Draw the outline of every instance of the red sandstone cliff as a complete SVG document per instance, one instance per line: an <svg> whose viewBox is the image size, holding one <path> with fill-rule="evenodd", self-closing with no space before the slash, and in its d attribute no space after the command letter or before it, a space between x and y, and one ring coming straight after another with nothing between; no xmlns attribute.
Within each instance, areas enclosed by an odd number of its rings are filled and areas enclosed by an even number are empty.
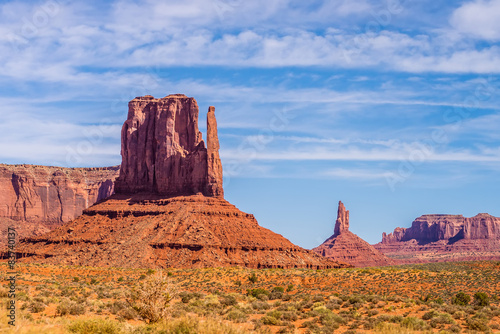
<svg viewBox="0 0 500 334"><path fill-rule="evenodd" d="M82 214L83 210L98 201L110 196L114 189L113 183L118 175L118 167L98 168L70 168L24 165L8 165L0 164L0 217L8 218L17 221L25 221L50 225L58 224L69 221Z"/></svg>
<svg viewBox="0 0 500 334"><path fill-rule="evenodd" d="M337 217L334 229L334 234L319 246L312 250L317 253L333 260L350 264L357 267L378 266L384 266L393 264L395 262L385 256L365 241L353 233L349 231L349 211L345 207L343 203L339 202Z"/></svg>
<svg viewBox="0 0 500 334"><path fill-rule="evenodd" d="M213 107L210 107L207 118L207 149L198 128L198 106L196 100L181 94L174 94L158 100L151 96L138 97L129 102L128 117L122 128L122 163L119 177L116 182L116 193L154 193L168 196L202 194L206 196L223 197L222 180L222 169L218 151L219 147L216 124Z"/></svg>
<svg viewBox="0 0 500 334"><path fill-rule="evenodd" d="M410 228L397 228L390 234L383 233L383 238L381 243L373 246L390 257L406 263L417 262L495 259L500 259L500 218L494 217L488 214L482 213L470 218L466 218L461 215L424 215L416 219Z"/></svg>

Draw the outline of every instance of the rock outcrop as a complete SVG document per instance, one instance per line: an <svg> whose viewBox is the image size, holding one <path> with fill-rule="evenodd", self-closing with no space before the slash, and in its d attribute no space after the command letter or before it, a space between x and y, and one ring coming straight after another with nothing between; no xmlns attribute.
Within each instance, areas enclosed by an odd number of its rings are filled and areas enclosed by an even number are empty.
<svg viewBox="0 0 500 334"><path fill-rule="evenodd" d="M396 263L385 256L372 246L349 230L349 211L345 207L343 203L339 202L337 217L334 229L334 234L319 246L313 249L316 253L333 260L347 263L357 267L378 266L384 266Z"/></svg>
<svg viewBox="0 0 500 334"><path fill-rule="evenodd" d="M213 106L209 108L207 120L207 149L198 128L198 106L196 100L181 94L175 94L159 99L149 96L134 98L129 104L128 117L122 128L122 163L119 177L116 182L116 193L146 193L170 196L202 194L206 196L223 197L222 178L222 168L218 152L219 146L216 123Z"/></svg>
<svg viewBox="0 0 500 334"><path fill-rule="evenodd" d="M210 106L207 118L207 149L198 128L198 107L196 101L183 95L171 95L160 100L149 96L136 98L129 103L129 114L122 131L122 165L119 178L116 183L116 194L84 211L82 216L39 237L26 238L20 242L17 251L21 261L83 265L125 267L165 267L192 268L222 266L242 266L254 268L308 268L321 269L350 266L320 256L313 252L296 246L282 236L260 226L252 215L242 212L223 198L222 173L214 108Z"/></svg>
<svg viewBox="0 0 500 334"><path fill-rule="evenodd" d="M18 246L17 250L20 261L93 266L133 267L192 268L230 266L243 266L253 268L302 268L323 269L349 266L319 256L313 252L301 248L293 244L282 236L258 225L253 215L242 212L221 197L208 197L200 195L168 197L146 194L125 195L115 194L110 198L87 209L82 216L42 236L26 239Z"/></svg>
<svg viewBox="0 0 500 334"><path fill-rule="evenodd" d="M374 246L386 255L403 263L470 260L493 259L500 259L500 219L482 212L474 217L468 218L461 215L423 215L415 220L410 228L397 228L390 234L383 233L382 242Z"/></svg>
<svg viewBox="0 0 500 334"><path fill-rule="evenodd" d="M26 221L32 223L42 223L49 226L63 223L71 220L82 214L83 210L98 201L110 196L114 190L114 181L118 175L119 167L99 168L69 168L26 165L8 165L0 164L0 217L8 218L19 222Z"/></svg>

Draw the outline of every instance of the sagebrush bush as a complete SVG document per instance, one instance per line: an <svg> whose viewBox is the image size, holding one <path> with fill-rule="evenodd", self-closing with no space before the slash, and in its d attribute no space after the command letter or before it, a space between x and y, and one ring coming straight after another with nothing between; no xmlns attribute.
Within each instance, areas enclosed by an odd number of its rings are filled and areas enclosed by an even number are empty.
<svg viewBox="0 0 500 334"><path fill-rule="evenodd" d="M61 316L70 315L78 315L85 314L86 310L84 305L68 299L63 299L56 308L56 314Z"/></svg>
<svg viewBox="0 0 500 334"><path fill-rule="evenodd" d="M177 293L177 288L164 276L161 270L157 274L151 275L137 288L132 289L128 296L127 301L129 304L141 317L149 322L156 322L166 317L170 304L170 303Z"/></svg>
<svg viewBox="0 0 500 334"><path fill-rule="evenodd" d="M84 334L119 334L123 332L123 329L121 324L117 322L109 320L97 319L88 319L86 320L76 320L68 325L68 329L71 333Z"/></svg>

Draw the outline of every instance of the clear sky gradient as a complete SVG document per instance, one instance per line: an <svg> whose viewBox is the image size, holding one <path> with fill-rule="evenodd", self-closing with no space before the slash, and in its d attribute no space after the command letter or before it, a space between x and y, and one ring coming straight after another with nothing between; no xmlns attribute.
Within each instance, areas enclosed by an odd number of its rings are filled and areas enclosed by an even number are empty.
<svg viewBox="0 0 500 334"><path fill-rule="evenodd" d="M309 249L318 245L332 234L338 200L342 200L351 213L351 230L372 244L380 241L382 232L390 232L396 227L407 227L421 214L441 213L473 215L483 211L500 217L500 0L447 1L443 0L341 0L323 1L263 0L107 1L0 1L0 162L74 166L106 166L120 164L120 128L126 117L128 100L146 94L161 97L178 92L196 98L200 107L200 128L204 132L207 106L216 106L227 199L244 211L255 214L260 224Z"/></svg>

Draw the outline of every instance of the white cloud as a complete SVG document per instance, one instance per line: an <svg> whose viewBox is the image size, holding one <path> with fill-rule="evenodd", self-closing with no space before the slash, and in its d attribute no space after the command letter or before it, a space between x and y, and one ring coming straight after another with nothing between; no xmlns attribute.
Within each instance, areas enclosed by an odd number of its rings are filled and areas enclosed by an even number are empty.
<svg viewBox="0 0 500 334"><path fill-rule="evenodd" d="M385 180L391 172L385 171L375 171L371 169L354 169L336 168L324 172L323 174L330 177L344 179L370 180L382 179Z"/></svg>
<svg viewBox="0 0 500 334"><path fill-rule="evenodd" d="M475 0L464 4L454 11L450 19L451 25L460 32L471 35L477 38L488 40L496 41L500 40L500 0Z"/></svg>

